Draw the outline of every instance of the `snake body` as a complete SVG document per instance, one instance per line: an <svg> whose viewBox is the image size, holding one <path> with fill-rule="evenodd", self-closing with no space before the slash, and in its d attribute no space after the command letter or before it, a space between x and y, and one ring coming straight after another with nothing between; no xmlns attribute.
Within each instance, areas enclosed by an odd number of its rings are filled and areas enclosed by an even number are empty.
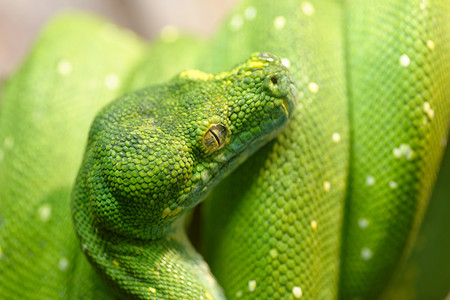
<svg viewBox="0 0 450 300"><path fill-rule="evenodd" d="M450 4L446 1L263 1L243 1L209 43L183 38L171 44L164 40L148 49L143 42L100 21L81 16L64 17L48 26L25 64L3 89L0 119L1 162L0 167L0 293L9 299L34 298L121 298L164 299L192 298L235 299L374 299L390 294L384 291L412 247L432 191L446 143L450 117L449 69L450 65ZM275 105L262 109L284 119L288 111L291 121L276 137L251 156L257 147L244 148L244 141L281 125L261 126L244 116L257 95ZM204 232L199 247L217 282L181 231L182 220L171 222L203 197L218 182L202 206ZM93 123L79 177L71 193L91 121L102 106L127 91L125 95L103 109ZM275 67L276 81L250 74ZM76 235L67 232L72 225L69 200L71 194ZM167 82L161 83L187 67L209 72L188 71ZM150 159L144 156L151 149L164 155ZM224 167L237 170L224 179ZM294 79L299 91L286 89ZM295 95L298 104L292 109L290 94ZM174 177L183 181L182 188L171 181ZM261 51L274 54L281 59L265 54L248 56ZM162 85L134 92L156 82ZM234 160L224 154L238 153L245 148ZM164 136L155 124L171 133ZM160 175L151 174L158 166Z"/></svg>
<svg viewBox="0 0 450 300"><path fill-rule="evenodd" d="M85 158L73 192L74 223L84 251L97 270L108 279L111 286L117 285L124 297L133 296L143 298L153 294L161 298L204 298L218 299L223 297L203 261L190 246L183 234L182 223L174 220L202 200L206 192L240 161L274 137L293 111L296 89L285 68L277 58L261 53L233 71L215 76L195 71L184 72L171 83L123 96L103 110L95 120L91 129ZM177 280L174 286L174 273Z"/></svg>

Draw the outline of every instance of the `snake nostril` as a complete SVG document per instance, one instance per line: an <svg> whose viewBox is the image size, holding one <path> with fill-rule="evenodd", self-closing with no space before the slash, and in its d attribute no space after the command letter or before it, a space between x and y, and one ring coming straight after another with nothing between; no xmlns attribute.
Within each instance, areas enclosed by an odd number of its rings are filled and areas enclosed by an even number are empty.
<svg viewBox="0 0 450 300"><path fill-rule="evenodd" d="M290 83L288 79L284 74L276 73L275 74L271 74L264 79L263 88L269 95L281 98L282 97L286 96L287 93L289 89L289 85Z"/></svg>
<svg viewBox="0 0 450 300"><path fill-rule="evenodd" d="M273 84L277 84L278 83L278 79L274 76L270 78L270 80Z"/></svg>

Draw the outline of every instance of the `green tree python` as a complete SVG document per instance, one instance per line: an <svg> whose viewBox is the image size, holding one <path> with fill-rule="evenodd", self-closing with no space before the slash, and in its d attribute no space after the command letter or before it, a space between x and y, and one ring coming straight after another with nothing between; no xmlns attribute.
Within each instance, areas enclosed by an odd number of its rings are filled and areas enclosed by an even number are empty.
<svg viewBox="0 0 450 300"><path fill-rule="evenodd" d="M62 15L51 22L43 31L22 67L2 85L0 108L0 297L6 299L382 299L444 299L450 289L448 252L440 255L436 247L424 247L423 243L450 248L442 229L449 206L449 161L447 153L423 230L419 232L446 147L450 116L450 2L426 0L402 1L262 1L242 1L209 42L168 30L156 42L148 44L133 34L98 18L78 13ZM197 224L195 250L183 229L192 219ZM438 282L432 290L427 290L425 274L433 274ZM201 210L192 215L188 211L202 200ZM420 273L413 278L407 277L412 268ZM435 254L439 262L430 264Z"/></svg>

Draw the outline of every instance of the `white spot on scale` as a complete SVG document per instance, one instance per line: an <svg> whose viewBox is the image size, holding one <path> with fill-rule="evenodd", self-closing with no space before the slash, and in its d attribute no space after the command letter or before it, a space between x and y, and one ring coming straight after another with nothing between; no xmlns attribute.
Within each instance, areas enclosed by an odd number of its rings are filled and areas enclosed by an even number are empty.
<svg viewBox="0 0 450 300"><path fill-rule="evenodd" d="M160 36L163 42L168 43L172 43L176 41L179 38L180 34L180 33L177 27L173 25L168 25L164 27L163 27L160 32Z"/></svg>
<svg viewBox="0 0 450 300"><path fill-rule="evenodd" d="M410 145L403 143L397 147L393 149L393 154L395 158L405 158L408 160L412 159L414 153L410 146Z"/></svg>
<svg viewBox="0 0 450 300"><path fill-rule="evenodd" d="M319 88L318 84L314 82L310 82L308 85L308 88L310 92L314 94L318 93L319 89Z"/></svg>
<svg viewBox="0 0 450 300"><path fill-rule="evenodd" d="M311 228L311 229L315 231L317 228L317 221L313 220L312 220L310 224Z"/></svg>
<svg viewBox="0 0 450 300"><path fill-rule="evenodd" d="M69 263L68 259L65 257L63 257L59 260L58 267L61 271L64 271L68 269Z"/></svg>
<svg viewBox="0 0 450 300"><path fill-rule="evenodd" d="M289 68L291 64L290 63L289 59L285 58L282 58L281 61L284 66L288 68Z"/></svg>
<svg viewBox="0 0 450 300"><path fill-rule="evenodd" d="M373 255L372 251L368 248L365 247L361 249L361 257L362 259L367 261L367 260L371 259Z"/></svg>
<svg viewBox="0 0 450 300"><path fill-rule="evenodd" d="M283 28L285 26L286 22L286 20L284 16L279 16L274 19L274 27L279 30Z"/></svg>
<svg viewBox="0 0 450 300"><path fill-rule="evenodd" d="M420 4L420 7L423 11L425 9L428 3L428 0L422 0Z"/></svg>
<svg viewBox="0 0 450 300"><path fill-rule="evenodd" d="M434 50L435 49L435 45L433 41L431 40L427 40L426 44L427 46L430 50Z"/></svg>
<svg viewBox="0 0 450 300"><path fill-rule="evenodd" d="M239 14L235 14L231 19L229 25L232 30L235 31L239 30L242 26L244 21L241 15Z"/></svg>
<svg viewBox="0 0 450 300"><path fill-rule="evenodd" d="M255 291L256 287L256 285L257 285L255 280L250 280L248 283L248 287L250 292L251 292Z"/></svg>
<svg viewBox="0 0 450 300"><path fill-rule="evenodd" d="M362 229L363 229L367 228L369 224L368 220L364 218L360 218L358 221L358 226Z"/></svg>
<svg viewBox="0 0 450 300"><path fill-rule="evenodd" d="M400 56L399 62L402 67L408 67L410 65L410 61L411 62L409 57L405 54L404 54Z"/></svg>
<svg viewBox="0 0 450 300"><path fill-rule="evenodd" d="M105 85L108 89L113 90L114 90L118 88L120 83L120 79L119 78L116 74L109 74L105 77L104 82Z"/></svg>
<svg viewBox="0 0 450 300"><path fill-rule="evenodd" d="M70 74L72 70L72 66L70 62L64 59L62 60L60 60L57 65L57 69L58 73L62 76L66 76Z"/></svg>
<svg viewBox="0 0 450 300"><path fill-rule="evenodd" d="M424 102L423 106L423 110L427 116L430 120L434 118L434 111L431 107L430 103L428 102Z"/></svg>
<svg viewBox="0 0 450 300"><path fill-rule="evenodd" d="M366 177L366 182L365 182L367 186L372 186L374 185L376 181L374 177L370 175Z"/></svg>
<svg viewBox="0 0 450 300"><path fill-rule="evenodd" d="M294 296L294 298L299 299L302 297L302 291L300 287L298 286L294 286L292 290L292 292Z"/></svg>
<svg viewBox="0 0 450 300"><path fill-rule="evenodd" d="M7 149L12 149L14 146L14 139L11 137L6 137L4 141L4 148Z"/></svg>
<svg viewBox="0 0 450 300"><path fill-rule="evenodd" d="M341 137L339 133L333 133L332 138L333 142L338 143L341 141Z"/></svg>
<svg viewBox="0 0 450 300"><path fill-rule="evenodd" d="M324 181L323 185L324 189L325 192L329 192L331 187L331 185L329 181Z"/></svg>
<svg viewBox="0 0 450 300"><path fill-rule="evenodd" d="M255 7L251 6L247 8L246 9L244 12L244 17L248 20L252 20L256 17L257 13L257 11Z"/></svg>
<svg viewBox="0 0 450 300"><path fill-rule="evenodd" d="M315 10L313 5L309 2L306 1L301 4L301 8L304 14L308 16L313 15Z"/></svg>
<svg viewBox="0 0 450 300"><path fill-rule="evenodd" d="M47 222L49 221L51 217L52 209L51 205L47 203L42 205L38 208L38 213L39 217L42 222Z"/></svg>
<svg viewBox="0 0 450 300"><path fill-rule="evenodd" d="M276 249L271 249L269 252L270 256L273 258L274 258L278 257L278 253Z"/></svg>
<svg viewBox="0 0 450 300"><path fill-rule="evenodd" d="M390 188L392 189L396 189L398 187L398 183L394 181L390 181L389 184Z"/></svg>

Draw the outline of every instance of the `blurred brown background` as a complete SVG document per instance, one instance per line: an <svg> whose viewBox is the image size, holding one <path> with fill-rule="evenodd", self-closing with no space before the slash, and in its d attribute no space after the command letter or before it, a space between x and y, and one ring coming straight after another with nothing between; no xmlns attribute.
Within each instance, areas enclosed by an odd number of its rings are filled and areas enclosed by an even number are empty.
<svg viewBox="0 0 450 300"><path fill-rule="evenodd" d="M110 0L0 0L0 81L17 66L26 54L34 39L46 21L59 12L69 9L76 9L90 12L101 15L122 26L129 28L144 37L150 39L156 35L160 29L167 25L174 25L188 32L195 32L204 36L210 35L237 0Z"/></svg>

